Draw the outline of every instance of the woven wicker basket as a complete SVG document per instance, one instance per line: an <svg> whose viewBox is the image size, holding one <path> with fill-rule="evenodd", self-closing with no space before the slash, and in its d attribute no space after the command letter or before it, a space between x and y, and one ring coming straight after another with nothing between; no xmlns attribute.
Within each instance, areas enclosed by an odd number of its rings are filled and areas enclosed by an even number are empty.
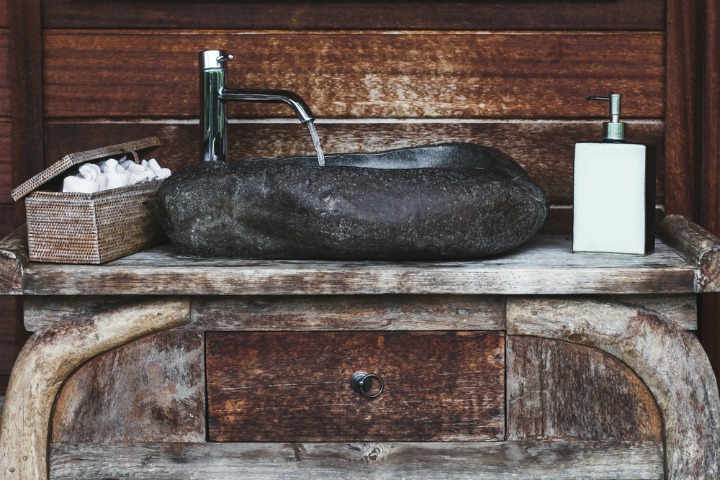
<svg viewBox="0 0 720 480"><path fill-rule="evenodd" d="M138 152L147 151L161 144L155 136L131 142L68 155L58 162L26 182L11 193L16 201L25 196L30 261L81 264L100 264L156 245L165 239L164 233L146 205L161 182L156 181L89 194L52 191L52 184L60 174L81 163L98 160L129 153L138 161Z"/></svg>

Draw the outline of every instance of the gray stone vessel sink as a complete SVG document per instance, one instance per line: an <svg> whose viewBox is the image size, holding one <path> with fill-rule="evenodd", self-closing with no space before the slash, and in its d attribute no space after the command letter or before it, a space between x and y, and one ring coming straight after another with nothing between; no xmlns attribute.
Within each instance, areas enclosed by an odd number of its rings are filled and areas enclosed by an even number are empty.
<svg viewBox="0 0 720 480"><path fill-rule="evenodd" d="M190 167L165 180L156 194L155 210L167 235L183 254L207 257L234 257L258 259L370 259L391 260L470 259L500 254L518 246L535 234L542 225L548 213L548 198L518 164L501 151L479 145L455 143L378 152L328 155L325 166L319 166L315 156L244 160L235 163L209 162Z"/></svg>

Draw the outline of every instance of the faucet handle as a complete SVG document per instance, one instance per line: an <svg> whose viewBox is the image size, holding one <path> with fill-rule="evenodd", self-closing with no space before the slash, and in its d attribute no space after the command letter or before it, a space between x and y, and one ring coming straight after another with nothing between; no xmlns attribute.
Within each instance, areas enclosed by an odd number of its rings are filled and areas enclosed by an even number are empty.
<svg viewBox="0 0 720 480"><path fill-rule="evenodd" d="M207 50L199 52L199 64L201 70L216 69L225 69L225 62L234 58L233 54L229 54L224 50Z"/></svg>

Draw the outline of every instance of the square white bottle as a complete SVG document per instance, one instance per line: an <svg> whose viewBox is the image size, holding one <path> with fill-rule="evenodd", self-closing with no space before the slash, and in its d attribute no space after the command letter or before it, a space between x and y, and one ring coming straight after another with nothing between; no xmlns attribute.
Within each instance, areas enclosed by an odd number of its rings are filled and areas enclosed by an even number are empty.
<svg viewBox="0 0 720 480"><path fill-rule="evenodd" d="M611 121L604 123L603 141L594 143L577 143L575 147L574 172L574 199L573 252L600 252L630 254L647 254L652 252L654 247L655 173L655 160L652 150L644 145L625 143L625 124L619 121L621 101L621 94L614 93L607 97L589 97L588 100L604 100L610 102Z"/></svg>

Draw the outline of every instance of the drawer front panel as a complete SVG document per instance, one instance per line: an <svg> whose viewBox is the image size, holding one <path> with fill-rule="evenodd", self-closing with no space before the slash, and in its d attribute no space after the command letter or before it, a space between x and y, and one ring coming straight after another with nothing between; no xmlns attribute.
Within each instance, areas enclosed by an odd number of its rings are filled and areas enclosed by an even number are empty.
<svg viewBox="0 0 720 480"><path fill-rule="evenodd" d="M206 347L209 440L214 441L456 441L503 440L505 435L505 336L500 332L207 332ZM350 379L356 371L376 374L384 381L384 391L374 399L352 390ZM374 380L370 394L378 393L379 381Z"/></svg>

